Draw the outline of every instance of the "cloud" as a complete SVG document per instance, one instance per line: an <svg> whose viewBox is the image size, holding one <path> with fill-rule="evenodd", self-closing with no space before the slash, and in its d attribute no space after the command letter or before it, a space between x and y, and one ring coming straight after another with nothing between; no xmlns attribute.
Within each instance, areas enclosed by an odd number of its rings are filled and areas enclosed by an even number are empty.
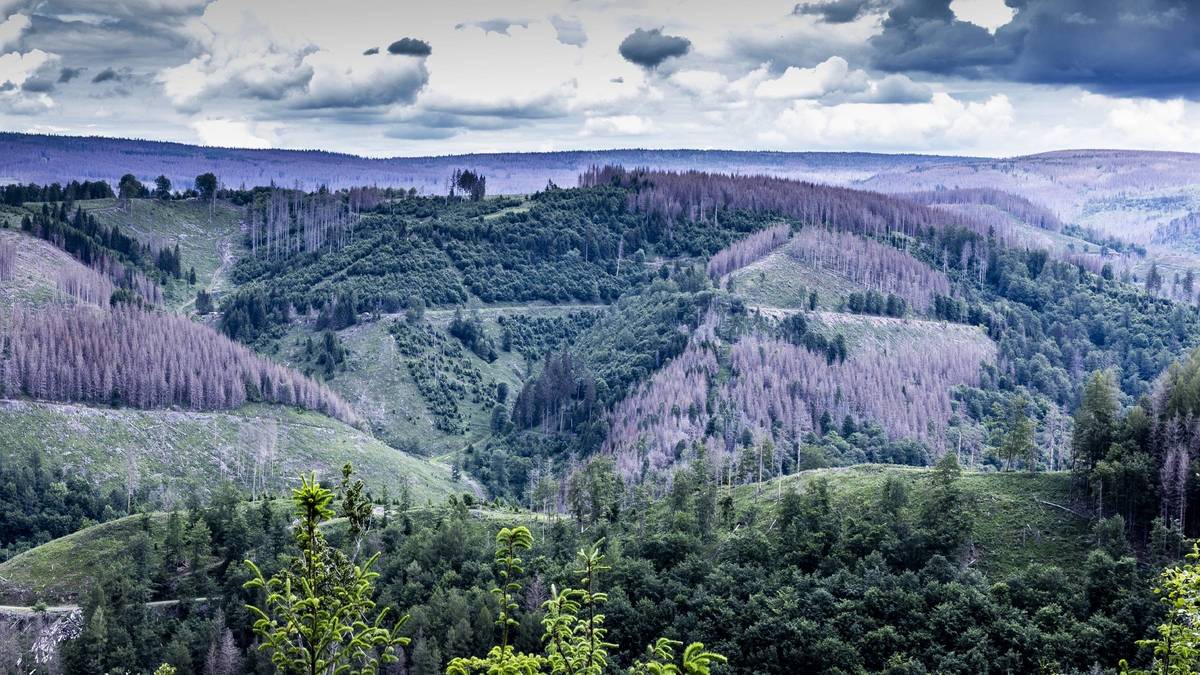
<svg viewBox="0 0 1200 675"><path fill-rule="evenodd" d="M633 136L644 135L653 131L654 127L652 122L647 118L635 115L614 115L616 116L594 117L586 119L580 135L587 136Z"/></svg>
<svg viewBox="0 0 1200 675"><path fill-rule="evenodd" d="M706 70L682 70L672 74L667 80L693 96L711 96L725 89L728 85L728 79L718 72Z"/></svg>
<svg viewBox="0 0 1200 675"><path fill-rule="evenodd" d="M649 69L655 68L670 58L683 56L690 51L692 45L690 40L685 37L664 35L661 28L646 30L638 28L621 42L618 50L621 56L630 62Z"/></svg>
<svg viewBox="0 0 1200 675"><path fill-rule="evenodd" d="M303 63L313 73L304 90L295 94L291 103L300 108L358 108L412 102L429 78L423 59L376 59L361 55L345 58L323 49L306 56Z"/></svg>
<svg viewBox="0 0 1200 675"><path fill-rule="evenodd" d="M262 148L272 148L271 142L265 138L255 134L247 123L223 118L211 118L193 121L191 125L202 145L219 147Z"/></svg>
<svg viewBox="0 0 1200 675"><path fill-rule="evenodd" d="M1035 84L1077 85L1098 93L1166 99L1181 97L1200 101L1200 3L1171 0L1133 0L1129 2L1094 2L1090 0L1008 0L1008 4L1017 10L1011 21L990 30L960 18L951 7L951 0L901 0L884 19L881 32L870 40L873 66L892 72L912 71ZM992 9L992 19L974 18L995 27L1002 18Z"/></svg>
<svg viewBox="0 0 1200 675"><path fill-rule="evenodd" d="M161 70L157 78L173 105L181 110L196 110L202 100L216 98L244 98L268 101L277 101L302 90L312 78L312 70L304 58L318 49L304 38L277 35L270 26L236 2L218 0L207 7L202 18L192 29L200 54L185 63Z"/></svg>
<svg viewBox="0 0 1200 675"><path fill-rule="evenodd" d="M564 44L580 47L584 46L587 41L587 35L580 20L573 18L566 18L556 15L549 18L556 31L558 41Z"/></svg>
<svg viewBox="0 0 1200 675"><path fill-rule="evenodd" d="M870 89L860 100L866 102L896 104L903 104L922 103L930 101L933 95L932 89L926 84L915 82L905 75L901 74L891 74L876 82L872 82Z"/></svg>
<svg viewBox="0 0 1200 675"><path fill-rule="evenodd" d="M38 49L34 49L26 53L12 52L0 55L0 83L10 82L15 86L19 87L32 77L42 73L55 64L57 60L56 56Z"/></svg>
<svg viewBox="0 0 1200 675"><path fill-rule="evenodd" d="M1198 123L1197 106L1180 99L1164 101L1137 99L1120 99L1087 93L1079 101L1085 108L1101 112L1104 116L1105 136L1112 138L1120 138L1123 146L1151 149L1169 149L1200 146L1200 127Z"/></svg>
<svg viewBox="0 0 1200 675"><path fill-rule="evenodd" d="M409 37L405 37L390 44L387 49L390 54L420 57L427 57L432 53L432 49L429 43L419 39Z"/></svg>
<svg viewBox="0 0 1200 675"><path fill-rule="evenodd" d="M295 109L361 109L411 103L429 78L424 55L431 53L428 43L411 38L400 39L387 48L390 53L415 57L402 59L374 58L352 46L340 49L322 48L286 27L266 23L238 0L218 0L209 6L193 30L202 53L183 64L162 70L157 77L169 99L182 111L199 111L201 101L245 99L258 102L264 112L274 106L282 116Z"/></svg>
<svg viewBox="0 0 1200 675"><path fill-rule="evenodd" d="M10 49L15 48L20 41L25 32L30 26L32 22L28 15L18 13L8 17L2 22L0 22L0 52Z"/></svg>
<svg viewBox="0 0 1200 675"><path fill-rule="evenodd" d="M487 31L477 26L470 25L439 38L439 49L427 60L431 79L415 105L420 112L452 120L452 125L475 129L488 129L517 126L533 120L545 120L567 115L582 95L580 77L587 68L578 48L560 42L553 26L548 21L530 22L529 27L515 27L507 34ZM608 77L612 71L606 67L603 74ZM621 63L616 55L611 54L611 60Z"/></svg>
<svg viewBox="0 0 1200 675"><path fill-rule="evenodd" d="M495 33L503 35L509 35L509 30L514 27L527 28L531 22L529 20L521 19L494 18L486 20L472 22L469 24L462 23L455 27L460 30L466 26L471 25L479 28L485 31L485 33Z"/></svg>
<svg viewBox="0 0 1200 675"><path fill-rule="evenodd" d="M776 99L817 99L834 92L859 93L866 91L871 85L866 73L861 70L851 70L846 60L839 56L834 56L812 68L788 67L779 78L763 81L754 90L755 95L761 98Z"/></svg>
<svg viewBox="0 0 1200 675"><path fill-rule="evenodd" d="M58 83L63 84L68 83L82 74L87 69L83 68L63 67L60 71L57 81Z"/></svg>
<svg viewBox="0 0 1200 675"><path fill-rule="evenodd" d="M376 55L380 53L380 49L377 47L372 47L364 50L363 55L368 56Z"/></svg>
<svg viewBox="0 0 1200 675"><path fill-rule="evenodd" d="M55 83L52 77L45 76L53 74L48 73L44 74L36 74L25 81L21 88L23 92L36 93L50 93L54 91Z"/></svg>
<svg viewBox="0 0 1200 675"><path fill-rule="evenodd" d="M111 81L119 81L122 79L122 75L112 68L110 67L104 69L92 78L91 83L96 84Z"/></svg>
<svg viewBox="0 0 1200 675"><path fill-rule="evenodd" d="M793 13L797 15L814 15L829 23L847 23L855 21L871 11L881 8L885 3L881 0L831 0L820 2L809 1L798 3L793 9Z"/></svg>
<svg viewBox="0 0 1200 675"><path fill-rule="evenodd" d="M0 110L21 115L43 113L53 108L56 104L48 95L43 82L49 79L58 61L58 56L34 48L28 52L11 52L0 55Z"/></svg>
<svg viewBox="0 0 1200 675"><path fill-rule="evenodd" d="M951 9L958 18L983 27L994 34L997 29L1010 22L1015 15L1015 10L1007 5L1005 0L952 0Z"/></svg>
<svg viewBox="0 0 1200 675"><path fill-rule="evenodd" d="M867 144L878 149L920 149L967 148L1003 133L1014 123L1014 109L1007 96L997 95L985 101L965 103L943 93L937 93L928 103L911 105L855 103L827 106L811 100L797 100L777 117L772 128L760 135L761 140L783 145L821 147L862 147Z"/></svg>

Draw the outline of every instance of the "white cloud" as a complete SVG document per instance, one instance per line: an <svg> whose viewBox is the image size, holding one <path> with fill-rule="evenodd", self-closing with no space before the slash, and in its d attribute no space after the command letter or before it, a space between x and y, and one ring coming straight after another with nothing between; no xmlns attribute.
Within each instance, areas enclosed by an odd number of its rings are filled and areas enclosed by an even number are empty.
<svg viewBox="0 0 1200 675"><path fill-rule="evenodd" d="M254 133L246 122L217 118L211 118L193 121L191 125L203 145L223 147L269 148L273 145L269 140Z"/></svg>
<svg viewBox="0 0 1200 675"><path fill-rule="evenodd" d="M305 57L317 49L301 38L280 35L254 13L243 8L236 2L218 0L207 7L202 17L189 24L188 30L203 52L183 65L162 69L158 77L167 96L177 108L194 109L205 99L220 97L278 100L307 83L312 75L311 67L304 62Z"/></svg>
<svg viewBox="0 0 1200 675"><path fill-rule="evenodd" d="M26 15L17 13L10 16L2 22L0 22L0 51L14 47L31 24L30 18Z"/></svg>
<svg viewBox="0 0 1200 675"><path fill-rule="evenodd" d="M1002 0L953 0L950 6L957 18L985 28L991 33L995 33L997 29L1009 23L1015 15L1016 11L1010 7Z"/></svg>
<svg viewBox="0 0 1200 675"><path fill-rule="evenodd" d="M54 107L56 102L45 92L37 93L22 91L21 87L34 76L47 73L59 61L57 56L38 49L34 49L28 52L11 52L0 55L0 108L11 113L23 115L42 113Z"/></svg>
<svg viewBox="0 0 1200 675"><path fill-rule="evenodd" d="M859 93L868 89L871 81L863 70L851 70L847 61L839 56L833 56L812 68L788 67L779 78L763 81L755 88L755 95L761 98L774 99L816 99L835 92L852 93Z"/></svg>
<svg viewBox="0 0 1200 675"><path fill-rule="evenodd" d="M1111 140L1105 145L1153 149L1200 148L1200 106L1178 99L1163 101L1143 99L1125 99L1085 93L1079 100L1083 107L1103 113L1107 139L1120 139L1115 143Z"/></svg>
<svg viewBox="0 0 1200 675"><path fill-rule="evenodd" d="M668 79L671 83L688 93L697 96L710 96L727 88L729 83L723 75L715 71L703 70L681 70L670 75Z"/></svg>
<svg viewBox="0 0 1200 675"><path fill-rule="evenodd" d="M410 102L425 84L428 76L423 59L403 56L382 55L366 56L359 53L340 55L323 50L307 55L302 62L310 69L312 74L304 94L298 96L296 104L301 107L354 107L387 105L398 102Z"/></svg>
<svg viewBox="0 0 1200 675"><path fill-rule="evenodd" d="M926 104L877 104L855 103L827 106L808 100L796 101L778 116L773 127L760 136L764 142L817 147L870 147L876 149L920 149L967 148L1003 134L1014 122L1014 109L1006 95L996 95L983 102L964 103L944 93L938 93Z"/></svg>
<svg viewBox="0 0 1200 675"><path fill-rule="evenodd" d="M633 136L644 135L653 131L654 126L651 120L635 115L617 115L611 116L587 118L580 135L587 136Z"/></svg>

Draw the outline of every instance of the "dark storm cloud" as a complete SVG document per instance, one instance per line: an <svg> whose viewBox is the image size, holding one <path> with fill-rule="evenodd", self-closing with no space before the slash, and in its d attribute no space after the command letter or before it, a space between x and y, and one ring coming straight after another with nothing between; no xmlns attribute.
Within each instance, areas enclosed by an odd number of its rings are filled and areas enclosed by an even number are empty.
<svg viewBox="0 0 1200 675"><path fill-rule="evenodd" d="M1131 0L1127 2L1095 2L1091 0L1007 0L1007 4L1018 11L1013 20L992 34L980 27L957 19L949 6L951 0L903 0L888 13L881 33L870 40L872 65L887 71L912 71L1053 85L1077 85L1095 92L1119 96L1178 97L1200 100L1200 4L1178 0Z"/></svg>
<svg viewBox="0 0 1200 675"><path fill-rule="evenodd" d="M22 91L32 93L49 93L54 91L55 85L54 81L49 78L38 75L26 80L21 86Z"/></svg>
<svg viewBox="0 0 1200 675"><path fill-rule="evenodd" d="M420 57L427 57L433 52L430 44L420 39L405 37L390 44L386 50L393 55L402 55Z"/></svg>
<svg viewBox="0 0 1200 675"><path fill-rule="evenodd" d="M670 58L682 56L690 50L691 42L686 37L666 35L662 33L662 29L658 28L647 31L639 28L625 38L619 46L619 52L624 59L646 68L654 68Z"/></svg>
<svg viewBox="0 0 1200 675"><path fill-rule="evenodd" d="M123 18L107 20L98 23L75 20L65 20L51 15L35 13L31 17L31 25L23 38L27 45L60 55L68 63L116 62L132 66L154 68L163 67L165 54L181 62L195 56L195 45L171 20L155 24L147 18L129 19Z"/></svg>
<svg viewBox="0 0 1200 675"><path fill-rule="evenodd" d="M820 17L828 23L848 23L856 20L871 11L878 9L883 6L882 0L833 0L829 2L801 2L795 6L793 13L799 15L815 15Z"/></svg>
<svg viewBox="0 0 1200 675"><path fill-rule="evenodd" d="M106 68L93 77L91 81L93 84L97 84L112 81L119 81L122 76L117 71L112 68Z"/></svg>
<svg viewBox="0 0 1200 675"><path fill-rule="evenodd" d="M364 51L362 55L367 56L375 55L379 54L380 50L378 47L373 47Z"/></svg>
<svg viewBox="0 0 1200 675"><path fill-rule="evenodd" d="M68 83L83 73L85 69L81 68L63 67L60 71L58 79L58 83L63 84Z"/></svg>

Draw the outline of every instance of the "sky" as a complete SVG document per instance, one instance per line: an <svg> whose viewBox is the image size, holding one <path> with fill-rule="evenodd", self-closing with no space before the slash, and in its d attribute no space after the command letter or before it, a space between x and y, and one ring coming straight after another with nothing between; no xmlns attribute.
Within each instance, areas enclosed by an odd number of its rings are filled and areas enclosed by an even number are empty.
<svg viewBox="0 0 1200 675"><path fill-rule="evenodd" d="M139 138L236 147L319 149L378 156L641 147L906 152L1007 156L1070 148L1200 149L1200 1L1194 0L495 0L0 0L0 130Z"/></svg>

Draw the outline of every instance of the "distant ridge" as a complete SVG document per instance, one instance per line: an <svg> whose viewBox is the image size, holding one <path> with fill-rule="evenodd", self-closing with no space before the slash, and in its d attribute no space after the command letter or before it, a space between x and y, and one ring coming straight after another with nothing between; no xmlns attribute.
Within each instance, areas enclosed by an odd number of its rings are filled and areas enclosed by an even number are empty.
<svg viewBox="0 0 1200 675"><path fill-rule="evenodd" d="M678 149L664 150L625 149L522 153L489 153L435 156L374 158L317 150L247 149L207 147L179 143L100 137L83 137L0 132L0 184L65 182L73 179L114 180L129 172L146 182L163 173L179 186L189 185L197 174L212 170L228 186L300 183L303 187L365 185L415 187L424 194L440 194L450 173L457 168L474 168L486 173L490 190L496 193L527 193L544 188L549 180L563 187L575 186L577 175L591 165L609 164L670 170L699 170L765 174L842 184L865 179L882 171L976 161L972 158L913 154L883 154L852 152L782 152Z"/></svg>

